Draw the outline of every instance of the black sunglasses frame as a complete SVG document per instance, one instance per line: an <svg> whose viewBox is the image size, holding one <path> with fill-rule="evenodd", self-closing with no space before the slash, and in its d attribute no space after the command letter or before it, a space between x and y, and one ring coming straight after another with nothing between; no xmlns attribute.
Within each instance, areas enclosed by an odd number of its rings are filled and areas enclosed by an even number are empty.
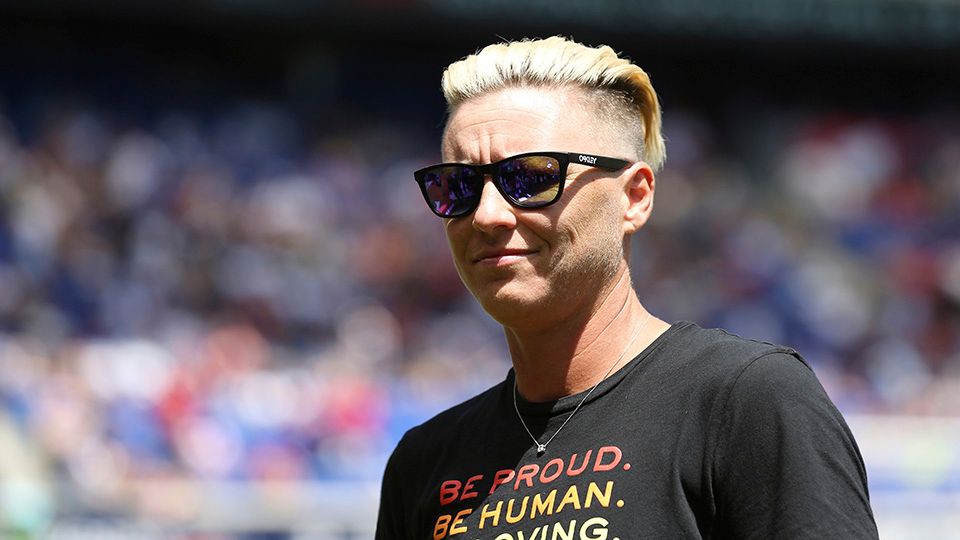
<svg viewBox="0 0 960 540"><path fill-rule="evenodd" d="M555 203L561 198L566 181L568 164L573 163L609 171L619 171L631 163L627 160L583 153L542 152L528 152L508 157L489 164L479 165L451 162L434 165L414 171L414 176L420 188L427 205L434 214L442 218L451 219L471 214L478 207L480 198L478 195L470 206L455 215L444 215L437 211L427 192L426 175L432 170L448 167L459 167L476 171L481 185L477 193L482 193L482 184L487 175L491 176L494 186L504 199L518 209L535 209L547 207ZM550 200L545 202L525 203L516 200L507 193L502 183L502 178L498 173L501 166L510 161L528 157L547 157L555 159L559 165L558 174L560 178L556 195Z"/></svg>

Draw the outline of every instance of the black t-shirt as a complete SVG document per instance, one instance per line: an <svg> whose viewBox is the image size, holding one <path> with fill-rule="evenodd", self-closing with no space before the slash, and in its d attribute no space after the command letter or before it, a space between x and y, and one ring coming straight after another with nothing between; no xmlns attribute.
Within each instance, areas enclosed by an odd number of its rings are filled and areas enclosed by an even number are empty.
<svg viewBox="0 0 960 540"><path fill-rule="evenodd" d="M389 460L384 476L377 539L620 540L639 538L878 538L868 499L865 468L851 432L810 369L794 350L734 336L721 330L705 330L691 323L676 323L631 362L601 383L541 456L518 420L513 404L513 371L502 383L408 431ZM518 396L518 407L531 431L542 442L554 434L585 394L577 394L549 403L531 403Z"/></svg>

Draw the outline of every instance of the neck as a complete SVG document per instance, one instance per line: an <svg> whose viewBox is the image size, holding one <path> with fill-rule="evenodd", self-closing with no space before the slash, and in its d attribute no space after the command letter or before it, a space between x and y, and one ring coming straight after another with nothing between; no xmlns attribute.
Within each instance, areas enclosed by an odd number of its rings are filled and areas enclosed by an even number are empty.
<svg viewBox="0 0 960 540"><path fill-rule="evenodd" d="M505 331L516 375L518 391L528 400L536 402L549 401L584 391L597 384L616 362L614 372L622 367L632 358L644 349L669 327L667 323L651 316L640 302L630 282L628 270L624 267L617 275L611 286L598 300L596 306L582 317L565 319L548 328L529 331L523 329L506 327Z"/></svg>

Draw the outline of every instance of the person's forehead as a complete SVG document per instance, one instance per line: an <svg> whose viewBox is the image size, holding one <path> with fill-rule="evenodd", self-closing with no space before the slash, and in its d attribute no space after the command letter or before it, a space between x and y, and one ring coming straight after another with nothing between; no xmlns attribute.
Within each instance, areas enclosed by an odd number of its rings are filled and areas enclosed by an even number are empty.
<svg viewBox="0 0 960 540"><path fill-rule="evenodd" d="M583 145L595 143L593 118L586 114L580 90L565 88L513 87L495 91L471 98L456 107L448 120L442 143L442 150L445 160L476 162L489 162L522 152L546 150L557 151L592 151Z"/></svg>

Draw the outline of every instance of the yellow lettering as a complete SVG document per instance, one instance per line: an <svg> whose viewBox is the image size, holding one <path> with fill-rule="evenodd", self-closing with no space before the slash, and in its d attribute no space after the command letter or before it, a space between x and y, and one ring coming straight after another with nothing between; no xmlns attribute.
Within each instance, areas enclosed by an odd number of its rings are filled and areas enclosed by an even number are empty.
<svg viewBox="0 0 960 540"><path fill-rule="evenodd" d="M557 490L553 488L547 495L545 499L541 499L541 494L535 494L531 506L531 511L530 518L534 520L537 516L544 515L553 515L553 510L554 502Z"/></svg>
<svg viewBox="0 0 960 540"><path fill-rule="evenodd" d="M536 540L536 538L537 534L541 532L541 527L537 526L539 527L535 528L528 538L530 540ZM525 539L523 531L519 531L518 534L518 538L519 540L523 540ZM541 539L542 540L542 536Z"/></svg>
<svg viewBox="0 0 960 540"><path fill-rule="evenodd" d="M486 518L492 518L492 526L497 527L499 524L500 515L503 503L503 501L498 501L494 510L492 511L489 510L489 504L485 504L481 512L481 516L478 528L483 530Z"/></svg>
<svg viewBox="0 0 960 540"><path fill-rule="evenodd" d="M587 493L584 505L585 508L589 508L594 497L594 495L603 507L609 507L612 492L613 482L609 480L606 484L604 492L600 492L599 488L595 482L590 482L587 489Z"/></svg>
<svg viewBox="0 0 960 540"><path fill-rule="evenodd" d="M551 540L575 540L575 529L577 521L573 519L569 524L568 530L564 531L560 522L554 524L552 533Z"/></svg>
<svg viewBox="0 0 960 540"><path fill-rule="evenodd" d="M568 489L556 510L557 514L568 504L572 504L577 510L581 509L581 505L578 491L576 485L571 485Z"/></svg>
<svg viewBox="0 0 960 540"><path fill-rule="evenodd" d="M518 513L514 516L512 513L513 506L516 499L510 499L508 502L506 517L506 521L511 524L518 523L524 516L526 512L526 508L529 496L524 496L522 500L522 505Z"/></svg>
<svg viewBox="0 0 960 540"><path fill-rule="evenodd" d="M600 517L594 517L585 521L581 527L579 533L580 540L606 540L608 535L607 524L608 526L608 521ZM595 525L598 527L592 531L588 530L588 528Z"/></svg>
<svg viewBox="0 0 960 540"><path fill-rule="evenodd" d="M467 532L466 526L462 525L463 519L471 513L473 509L467 508L457 513L450 527L449 534L450 536Z"/></svg>

